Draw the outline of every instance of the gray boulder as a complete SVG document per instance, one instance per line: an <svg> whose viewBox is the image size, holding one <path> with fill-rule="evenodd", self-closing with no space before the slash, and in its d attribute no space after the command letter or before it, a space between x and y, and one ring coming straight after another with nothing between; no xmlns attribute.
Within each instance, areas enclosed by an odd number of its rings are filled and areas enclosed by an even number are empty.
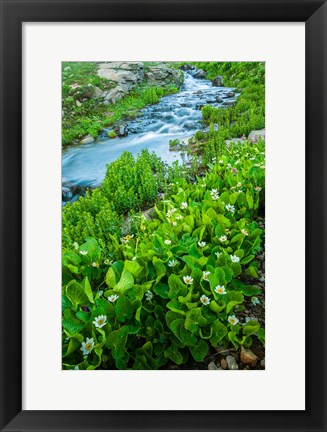
<svg viewBox="0 0 327 432"><path fill-rule="evenodd" d="M183 75L182 71L178 69L172 68L164 64L160 64L162 65L150 66L145 74L145 77L149 85L154 86L163 86L171 84L175 85L179 88L183 82Z"/></svg>
<svg viewBox="0 0 327 432"><path fill-rule="evenodd" d="M257 130L251 131L248 137L248 140L251 141L257 141L261 136L264 140L265 138L265 133L266 135L265 129L261 129L263 130Z"/></svg>
<svg viewBox="0 0 327 432"><path fill-rule="evenodd" d="M202 79L206 77L206 72L204 70L200 69L199 69L194 73L193 77L194 75L194 78L198 78Z"/></svg>
<svg viewBox="0 0 327 432"><path fill-rule="evenodd" d="M223 78L222 76L218 76L212 81L212 85L216 87L222 87L224 85L223 82Z"/></svg>

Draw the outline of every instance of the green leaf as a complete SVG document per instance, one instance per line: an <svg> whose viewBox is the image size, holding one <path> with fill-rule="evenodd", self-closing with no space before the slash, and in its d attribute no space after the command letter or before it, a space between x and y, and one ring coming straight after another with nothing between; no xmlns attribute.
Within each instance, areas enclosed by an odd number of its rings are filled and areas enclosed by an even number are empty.
<svg viewBox="0 0 327 432"><path fill-rule="evenodd" d="M155 269L156 277L156 283L158 283L166 273L166 268L162 260L157 258L158 257L153 257L153 258L152 262Z"/></svg>
<svg viewBox="0 0 327 432"><path fill-rule="evenodd" d="M65 331L70 335L74 335L78 333L83 329L84 325L85 324L78 319L73 316L69 316L71 317L67 317L63 318L62 324Z"/></svg>
<svg viewBox="0 0 327 432"><path fill-rule="evenodd" d="M74 338L70 338L66 353L62 356L65 357L71 354L80 346L80 342L76 339Z"/></svg>
<svg viewBox="0 0 327 432"><path fill-rule="evenodd" d="M243 334L247 336L249 336L255 334L259 331L260 327L260 326L259 322L255 320L250 320L243 328Z"/></svg>
<svg viewBox="0 0 327 432"><path fill-rule="evenodd" d="M201 308L194 308L189 311L186 316L185 324L185 328L191 332L194 333L199 329L199 325L202 326L207 324L207 320L203 317L201 312Z"/></svg>
<svg viewBox="0 0 327 432"><path fill-rule="evenodd" d="M85 277L81 284L83 286L85 294L87 295L89 302L94 304L94 299L92 289L88 279L88 277Z"/></svg>
<svg viewBox="0 0 327 432"><path fill-rule="evenodd" d="M116 278L115 272L114 271L112 267L110 267L106 275L106 284L107 284L109 288L114 288L117 283Z"/></svg>
<svg viewBox="0 0 327 432"><path fill-rule="evenodd" d="M232 282L233 289L234 288L235 288L239 291L246 296L252 296L260 294L261 291L259 287L248 285L236 279L235 278Z"/></svg>
<svg viewBox="0 0 327 432"><path fill-rule="evenodd" d="M209 346L208 345L204 340L200 339L198 343L198 344L193 347L189 347L189 348L194 359L194 360L198 362L203 361L209 350Z"/></svg>
<svg viewBox="0 0 327 432"><path fill-rule="evenodd" d="M224 216L220 214L217 215L218 224L222 226L224 228L229 228L231 225L231 223L229 219Z"/></svg>
<svg viewBox="0 0 327 432"><path fill-rule="evenodd" d="M127 297L123 296L120 296L117 300L115 306L115 311L117 319L121 322L125 322L127 320L131 319L133 315L133 308L130 301Z"/></svg>
<svg viewBox="0 0 327 432"><path fill-rule="evenodd" d="M249 209L253 209L253 197L251 192L249 191L251 190L247 190L246 195L247 202L249 207Z"/></svg>
<svg viewBox="0 0 327 432"><path fill-rule="evenodd" d="M179 301L175 300L171 300L173 301L168 302L166 306L167 306L167 308L174 312L184 316L186 315L185 311L182 309L184 309L184 305L182 305Z"/></svg>
<svg viewBox="0 0 327 432"><path fill-rule="evenodd" d="M227 304L226 309L226 313L229 314L232 309L238 304L239 304L243 303L244 299L244 297L240 292L234 291L230 291L224 296L224 300L225 300Z"/></svg>
<svg viewBox="0 0 327 432"><path fill-rule="evenodd" d="M78 283L77 281L73 280L67 285L66 290L66 295L72 304L74 309L76 310L79 305L85 305L89 304L89 301L88 297L85 292L83 286Z"/></svg>
<svg viewBox="0 0 327 432"><path fill-rule="evenodd" d="M210 340L211 345L214 347L216 347L222 339L226 336L228 331L226 326L218 320L217 320L212 323L212 327L213 331L212 336Z"/></svg>
<svg viewBox="0 0 327 432"><path fill-rule="evenodd" d="M259 329L257 334L258 338L263 345L265 346L265 331L264 329L260 327L260 329Z"/></svg>
<svg viewBox="0 0 327 432"><path fill-rule="evenodd" d="M168 299L168 290L169 288L167 284L161 283L157 283L159 284L154 285L153 289L154 293L160 296L161 298Z"/></svg>
<svg viewBox="0 0 327 432"><path fill-rule="evenodd" d="M106 345L111 350L113 357L116 361L117 368L125 369L125 363L124 359L129 356L126 356L126 351L125 346L127 341L128 335L128 330L129 330L128 326L122 326L119 330L113 331L107 336Z"/></svg>
<svg viewBox="0 0 327 432"><path fill-rule="evenodd" d="M87 256L88 256L91 261L99 262L101 257L101 250L99 245L97 241L93 238L88 238L86 242L81 245L79 249L80 251L84 250L88 252Z"/></svg>
<svg viewBox="0 0 327 432"><path fill-rule="evenodd" d="M186 285L181 281L177 275L171 274L168 279L169 290L168 294L169 298L173 300L173 299L177 300L178 296L186 296L188 289Z"/></svg>
<svg viewBox="0 0 327 432"><path fill-rule="evenodd" d="M164 353L164 356L169 359L173 361L175 364L179 365L183 363L183 357L181 353L179 351L177 346L176 345L172 345L166 349Z"/></svg>
<svg viewBox="0 0 327 432"><path fill-rule="evenodd" d="M124 293L124 292L134 286L134 279L131 273L127 271L124 269L121 276L120 280L116 286L114 287L114 291L120 293Z"/></svg>
<svg viewBox="0 0 327 432"><path fill-rule="evenodd" d="M144 271L144 267L140 265L137 261L125 261L125 263L124 268L133 275L135 279L137 279L141 276Z"/></svg>
<svg viewBox="0 0 327 432"><path fill-rule="evenodd" d="M243 265L247 264L252 261L255 257L254 255L249 255L247 256L241 260L241 264Z"/></svg>

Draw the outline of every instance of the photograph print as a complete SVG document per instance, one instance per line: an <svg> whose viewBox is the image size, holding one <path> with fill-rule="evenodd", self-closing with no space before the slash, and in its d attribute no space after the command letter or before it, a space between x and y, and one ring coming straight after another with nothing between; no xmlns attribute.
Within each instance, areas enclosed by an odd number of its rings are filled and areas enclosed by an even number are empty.
<svg viewBox="0 0 327 432"><path fill-rule="evenodd" d="M265 62L220 62L218 58L215 62L143 62L139 61L62 62L62 370L195 370L265 370Z"/></svg>

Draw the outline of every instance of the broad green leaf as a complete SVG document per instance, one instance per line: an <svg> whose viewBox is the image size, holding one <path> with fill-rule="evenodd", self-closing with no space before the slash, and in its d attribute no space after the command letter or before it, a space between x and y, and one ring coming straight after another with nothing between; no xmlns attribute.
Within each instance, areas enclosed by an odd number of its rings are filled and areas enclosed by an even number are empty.
<svg viewBox="0 0 327 432"><path fill-rule="evenodd" d="M222 339L226 336L228 331L225 325L218 320L216 320L211 324L213 331L212 338L211 336L210 342L213 347L216 347Z"/></svg>
<svg viewBox="0 0 327 432"><path fill-rule="evenodd" d="M260 294L261 291L259 287L248 285L236 279L235 278L232 282L233 289L234 288L235 288L239 291L246 296L253 296L259 294Z"/></svg>
<svg viewBox="0 0 327 432"><path fill-rule="evenodd" d="M153 289L154 293L165 299L168 299L168 292L169 288L167 284L161 283L157 283L159 284L154 285Z"/></svg>
<svg viewBox="0 0 327 432"><path fill-rule="evenodd" d="M224 216L220 214L217 215L218 224L222 226L224 228L229 228L231 225L231 223L229 219Z"/></svg>
<svg viewBox="0 0 327 432"><path fill-rule="evenodd" d="M226 309L226 313L229 314L232 309L238 304L239 304L243 303L244 299L244 297L240 292L234 291L230 291L224 296L224 300L225 300L227 304Z"/></svg>
<svg viewBox="0 0 327 432"><path fill-rule="evenodd" d="M94 304L94 299L92 289L88 279L88 277L85 277L81 284L83 286L85 294L87 295L89 302Z"/></svg>
<svg viewBox="0 0 327 432"><path fill-rule="evenodd" d="M119 293L123 293L127 290L131 288L134 284L134 279L131 273L127 271L124 269L121 276L120 280L116 286L114 287L114 291Z"/></svg>
<svg viewBox="0 0 327 432"><path fill-rule="evenodd" d="M67 285L66 290L66 295L67 297L71 302L75 310L80 305L85 305L89 304L89 300L88 297L85 292L83 286L78 283L77 281L73 280Z"/></svg>
<svg viewBox="0 0 327 432"><path fill-rule="evenodd" d="M185 306L178 301L176 300L171 300L171 301L167 303L166 307L172 311L181 315L185 316L185 314L186 314L184 310Z"/></svg>
<svg viewBox="0 0 327 432"><path fill-rule="evenodd" d="M63 319L62 324L65 331L71 336L76 334L80 332L83 328L84 327L84 323L80 321L80 320L73 316L70 317L64 318Z"/></svg>
<svg viewBox="0 0 327 432"><path fill-rule="evenodd" d="M173 300L178 298L178 296L186 296L188 289L186 285L181 281L177 275L171 274L168 279L169 290L168 294L169 298Z"/></svg>
<svg viewBox="0 0 327 432"><path fill-rule="evenodd" d="M175 364L179 365L183 363L183 357L181 353L179 351L177 346L176 345L172 345L166 349L164 353L164 356L169 359L173 361Z"/></svg>
<svg viewBox="0 0 327 432"><path fill-rule="evenodd" d="M125 263L124 268L133 275L135 279L137 279L141 276L143 271L144 271L144 267L142 266L135 260L136 261L125 261Z"/></svg>
<svg viewBox="0 0 327 432"><path fill-rule="evenodd" d="M97 241L93 238L88 238L86 242L81 245L79 249L81 251L88 251L87 258L88 256L91 261L99 262L101 257L101 250L99 245Z"/></svg>
<svg viewBox="0 0 327 432"><path fill-rule="evenodd" d="M201 311L203 310L200 308L194 308L187 312L185 323L185 328L191 332L194 333L198 331L199 325L202 326L207 324L207 320L203 317Z"/></svg>
<svg viewBox="0 0 327 432"><path fill-rule="evenodd" d="M209 350L209 346L208 345L204 340L200 339L198 343L194 346L189 348L193 357L195 361L199 362L203 361Z"/></svg>
<svg viewBox="0 0 327 432"><path fill-rule="evenodd" d="M110 267L106 275L106 284L107 284L109 288L114 288L116 286L117 282L115 273L112 267Z"/></svg>
<svg viewBox="0 0 327 432"><path fill-rule="evenodd" d="M243 328L243 334L247 336L249 336L255 334L259 331L260 327L260 326L259 322L255 320L250 320Z"/></svg>
<svg viewBox="0 0 327 432"><path fill-rule="evenodd" d="M125 322L127 320L131 319L133 315L133 308L130 301L127 297L123 296L120 296L117 300L115 304L115 311L117 319L121 322Z"/></svg>

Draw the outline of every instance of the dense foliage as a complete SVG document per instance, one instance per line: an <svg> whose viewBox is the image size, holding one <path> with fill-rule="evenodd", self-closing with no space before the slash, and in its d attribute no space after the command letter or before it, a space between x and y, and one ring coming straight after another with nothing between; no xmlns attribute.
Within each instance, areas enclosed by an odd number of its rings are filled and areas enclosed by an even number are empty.
<svg viewBox="0 0 327 432"><path fill-rule="evenodd" d="M217 346L250 347L255 339L264 345L265 333L258 321L252 319L260 289L255 281L259 277L257 255L261 247L263 232L257 222L258 215L264 215L265 187L265 142L261 137L256 142L245 140L243 144L232 143L227 148L224 140L246 132L247 122L262 127L254 119L264 114L264 70L259 63L245 70L247 81L241 81L242 66L231 64L233 75L226 73L226 77L234 80L232 85L242 84L242 93L234 107L225 109L203 108L204 121L211 125L209 132L198 132L192 140L202 161L201 176L196 174L195 167L168 167L156 156L145 151L136 159L128 152L108 166L105 180L101 187L63 209L63 301L63 368L68 369L164 369L169 361L181 366L191 360L201 361ZM142 213L135 213L128 225L124 219L128 211L148 208L155 205L152 217L148 218ZM208 66L213 75L222 74L222 66ZM202 168L207 161L205 174ZM219 123L218 131L213 123Z"/></svg>

